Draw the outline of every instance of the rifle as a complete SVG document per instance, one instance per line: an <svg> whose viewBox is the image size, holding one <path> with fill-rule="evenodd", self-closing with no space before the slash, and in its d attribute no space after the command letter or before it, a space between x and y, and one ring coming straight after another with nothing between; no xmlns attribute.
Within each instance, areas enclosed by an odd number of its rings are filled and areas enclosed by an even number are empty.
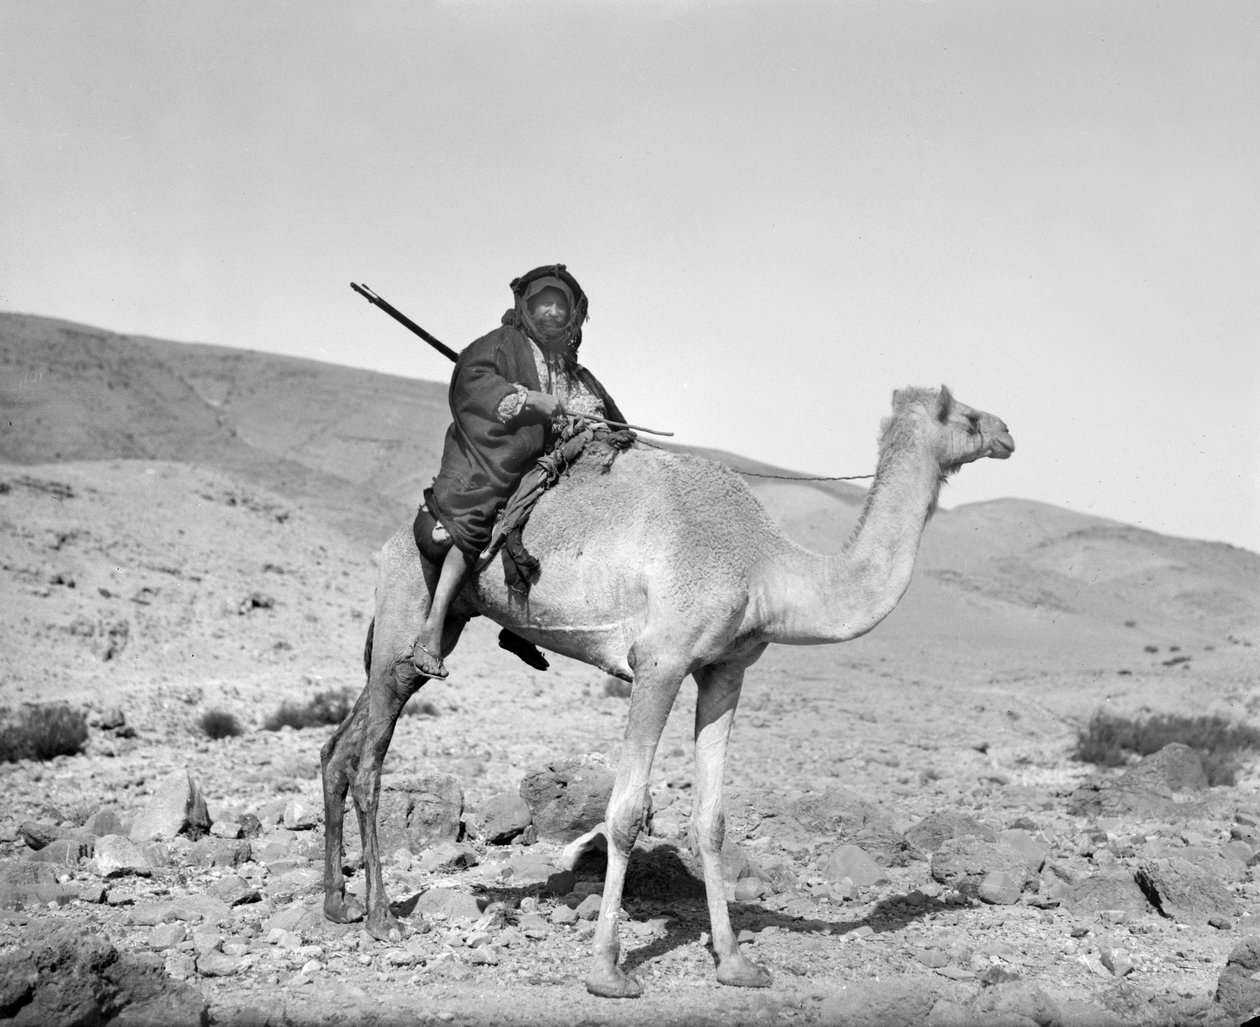
<svg viewBox="0 0 1260 1027"><path fill-rule="evenodd" d="M417 335L454 363L458 358L458 353L443 343L390 304L367 286L351 282L351 288ZM611 427L629 429L656 435L673 437L673 432L659 431L615 421L595 415L583 414L577 416L605 424Z"/></svg>
<svg viewBox="0 0 1260 1027"><path fill-rule="evenodd" d="M457 360L458 354L394 307L366 286L351 282L351 288L417 335L453 362Z"/></svg>

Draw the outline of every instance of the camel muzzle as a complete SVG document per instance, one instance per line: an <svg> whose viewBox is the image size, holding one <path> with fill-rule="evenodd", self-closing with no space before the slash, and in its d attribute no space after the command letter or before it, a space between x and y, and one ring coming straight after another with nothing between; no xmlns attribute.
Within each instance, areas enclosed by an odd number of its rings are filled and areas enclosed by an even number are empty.
<svg viewBox="0 0 1260 1027"><path fill-rule="evenodd" d="M1015 444L1013 438L1009 432L1003 431L990 436L986 445L987 456L997 459L1007 459L1012 455L1015 449Z"/></svg>

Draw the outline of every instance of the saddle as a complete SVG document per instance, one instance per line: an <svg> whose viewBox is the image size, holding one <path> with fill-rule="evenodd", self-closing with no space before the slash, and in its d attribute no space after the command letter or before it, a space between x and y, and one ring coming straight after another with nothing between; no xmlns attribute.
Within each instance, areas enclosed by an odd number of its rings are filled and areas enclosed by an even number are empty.
<svg viewBox="0 0 1260 1027"><path fill-rule="evenodd" d="M540 563L526 548L522 540L522 532L532 511L544 492L553 486L588 449L601 460L601 473L607 473L618 455L634 444L637 436L629 429L611 429L603 425L582 421L579 417L553 448L528 471L504 507L492 531L490 541L479 557L475 569L478 573L490 564L497 553L502 552L505 583L514 592L526 597L540 572Z"/></svg>

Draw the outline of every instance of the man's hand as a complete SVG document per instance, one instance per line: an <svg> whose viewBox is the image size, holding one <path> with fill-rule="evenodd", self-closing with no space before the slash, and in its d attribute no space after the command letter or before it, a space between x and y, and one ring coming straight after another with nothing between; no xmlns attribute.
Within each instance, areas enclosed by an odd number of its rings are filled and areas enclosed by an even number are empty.
<svg viewBox="0 0 1260 1027"><path fill-rule="evenodd" d="M527 406L548 420L565 413L564 405L558 397L548 393L530 390L527 394Z"/></svg>

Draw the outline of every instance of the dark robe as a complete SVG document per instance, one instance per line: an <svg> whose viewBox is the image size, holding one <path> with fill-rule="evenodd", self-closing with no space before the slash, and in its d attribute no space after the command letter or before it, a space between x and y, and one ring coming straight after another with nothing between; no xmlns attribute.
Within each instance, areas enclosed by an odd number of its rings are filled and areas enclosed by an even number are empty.
<svg viewBox="0 0 1260 1027"><path fill-rule="evenodd" d="M448 394L453 420L446 434L440 470L425 498L460 549L476 559L489 542L496 516L533 464L548 451L554 441L550 421L528 407L506 425L499 419L498 408L519 384L532 391L542 391L530 341L520 329L507 323L468 345L458 358ZM623 417L600 383L583 366L572 364L571 371L600 399L609 418L622 422Z"/></svg>

